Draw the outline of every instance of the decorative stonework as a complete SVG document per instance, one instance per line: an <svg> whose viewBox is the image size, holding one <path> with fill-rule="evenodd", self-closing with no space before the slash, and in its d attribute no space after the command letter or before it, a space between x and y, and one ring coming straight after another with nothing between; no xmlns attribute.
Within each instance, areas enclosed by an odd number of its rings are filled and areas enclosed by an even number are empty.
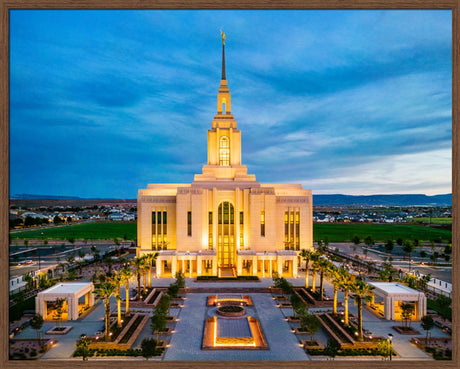
<svg viewBox="0 0 460 369"><path fill-rule="evenodd" d="M146 195L138 197L138 202L151 203L176 203L176 197L174 196L151 196Z"/></svg>

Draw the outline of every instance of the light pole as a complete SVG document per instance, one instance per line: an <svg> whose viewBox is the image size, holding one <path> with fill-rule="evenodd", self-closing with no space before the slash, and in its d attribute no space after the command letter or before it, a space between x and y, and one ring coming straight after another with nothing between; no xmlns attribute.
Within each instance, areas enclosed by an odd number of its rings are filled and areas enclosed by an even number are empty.
<svg viewBox="0 0 460 369"><path fill-rule="evenodd" d="M390 350L389 355L390 361L392 361L392 346L393 334L389 333L388 335L389 347L389 352Z"/></svg>

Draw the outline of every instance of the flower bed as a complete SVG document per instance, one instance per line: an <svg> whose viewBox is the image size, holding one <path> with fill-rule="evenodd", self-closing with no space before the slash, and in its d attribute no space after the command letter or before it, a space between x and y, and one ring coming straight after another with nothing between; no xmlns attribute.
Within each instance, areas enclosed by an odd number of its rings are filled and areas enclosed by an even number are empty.
<svg viewBox="0 0 460 369"><path fill-rule="evenodd" d="M12 360L18 360L37 359L45 353L56 341L56 339L16 339L10 340L9 353L9 358Z"/></svg>
<svg viewBox="0 0 460 369"><path fill-rule="evenodd" d="M405 335L411 335L420 334L420 332L415 329L411 327L393 326L391 327L399 333Z"/></svg>
<svg viewBox="0 0 460 369"><path fill-rule="evenodd" d="M134 323L133 323L125 334L119 342L120 343L127 343L129 339L136 330L143 319L144 319L144 315L138 315L135 319Z"/></svg>
<svg viewBox="0 0 460 369"><path fill-rule="evenodd" d="M357 349L342 349L337 351L337 356L383 356L382 352L379 350L375 348L361 348ZM313 356L322 355L326 355L324 349L318 349L312 348L314 349L306 349L307 353L310 355L315 355Z"/></svg>
<svg viewBox="0 0 460 369"><path fill-rule="evenodd" d="M46 334L64 335L68 333L73 327L71 326L64 326L60 327L54 327L46 332Z"/></svg>
<svg viewBox="0 0 460 369"><path fill-rule="evenodd" d="M216 310L217 314L224 316L230 317L234 317L241 316L245 314L245 310L243 307L235 305L223 305L225 306L218 307Z"/></svg>

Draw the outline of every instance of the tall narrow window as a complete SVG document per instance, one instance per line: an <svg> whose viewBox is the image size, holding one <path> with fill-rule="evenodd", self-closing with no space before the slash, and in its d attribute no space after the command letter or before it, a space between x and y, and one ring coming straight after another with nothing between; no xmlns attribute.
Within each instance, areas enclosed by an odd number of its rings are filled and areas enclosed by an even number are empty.
<svg viewBox="0 0 460 369"><path fill-rule="evenodd" d="M213 213L211 212L209 212L208 217L208 228L209 226L208 233L209 238L208 241L208 248L212 250L213 248Z"/></svg>
<svg viewBox="0 0 460 369"><path fill-rule="evenodd" d="M295 246L296 250L300 250L300 215L299 211L296 211L295 215L296 215L295 234L296 235Z"/></svg>
<svg viewBox="0 0 460 369"><path fill-rule="evenodd" d="M167 245L167 211L156 211L158 212L152 211L152 248L160 250L162 249L166 249Z"/></svg>
<svg viewBox="0 0 460 369"><path fill-rule="evenodd" d="M188 211L187 218L187 231L188 229L187 233L189 237L190 236L192 235L192 215L191 211Z"/></svg>
<svg viewBox="0 0 460 369"><path fill-rule="evenodd" d="M289 248L289 215L288 211L285 211L284 217L285 229L285 235L284 239L285 249L288 250Z"/></svg>
<svg viewBox="0 0 460 369"><path fill-rule="evenodd" d="M261 212L261 220L260 218L261 224L261 236L265 236L265 212L263 209Z"/></svg>
<svg viewBox="0 0 460 369"><path fill-rule="evenodd" d="M220 159L219 157L219 162L221 166L229 166L230 148L229 142L229 138L226 136L222 136L220 139L219 149L219 153Z"/></svg>
<svg viewBox="0 0 460 369"><path fill-rule="evenodd" d="M242 212L240 212L240 217L239 222L240 226L239 230L240 234L240 249L244 249L244 213Z"/></svg>

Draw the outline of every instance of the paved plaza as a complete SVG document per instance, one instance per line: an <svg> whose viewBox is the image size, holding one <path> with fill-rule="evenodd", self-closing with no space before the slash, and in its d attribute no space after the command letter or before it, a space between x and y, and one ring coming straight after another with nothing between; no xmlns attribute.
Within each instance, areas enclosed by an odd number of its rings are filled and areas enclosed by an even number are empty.
<svg viewBox="0 0 460 369"><path fill-rule="evenodd" d="M269 350L201 350L204 320L212 314L212 308L206 306L206 297L215 293L206 292L211 289L236 287L246 289L268 287L273 283L272 278L261 278L261 282L197 282L186 277L186 287L198 292L187 293L183 308L179 309L171 309L170 313L179 319L175 325L174 332L170 337L169 345L162 360L293 360L297 361L314 360L322 360L326 358L307 355L299 344L299 339L310 339L307 335L297 336L292 333L290 325L284 318L292 314L292 310L288 308L279 309L269 293L244 293L251 296L254 303L254 307L247 307L248 314L259 319ZM68 334L60 336L51 336L45 334L45 338L57 338L58 343L42 356L39 360L80 360L71 357L75 349L75 343L82 333L92 335L103 326L104 305L99 301L87 315L74 321L62 323L74 327ZM375 315L367 309L363 309L363 326L375 336L387 337L390 332L394 335L393 346L398 355L393 360L434 360L429 355L410 343L411 335L402 335L391 328L395 325L401 325L400 322L389 321ZM133 348L139 348L143 338L152 337L152 331L148 322L135 342ZM28 327L14 338L36 338L36 331ZM174 279L154 279L151 284L158 287L167 287ZM316 339L326 346L328 336L321 328L315 335ZM432 337L451 337L436 327L431 332ZM418 321L410 324L419 331L418 337L425 337L425 332ZM302 286L304 282L304 274L297 279L287 279L296 286ZM331 284L325 283L325 293L332 297L333 293ZM55 322L45 322L42 331L46 331L55 326ZM357 314L357 309L351 298L349 304L350 313ZM364 358L346 358L336 357L336 360L359 360ZM116 312L116 299L112 298L112 311ZM338 301L343 301L343 294L339 292ZM366 359L381 360L380 356ZM90 360L105 360L102 358L90 358ZM134 282L131 287L136 288Z"/></svg>

